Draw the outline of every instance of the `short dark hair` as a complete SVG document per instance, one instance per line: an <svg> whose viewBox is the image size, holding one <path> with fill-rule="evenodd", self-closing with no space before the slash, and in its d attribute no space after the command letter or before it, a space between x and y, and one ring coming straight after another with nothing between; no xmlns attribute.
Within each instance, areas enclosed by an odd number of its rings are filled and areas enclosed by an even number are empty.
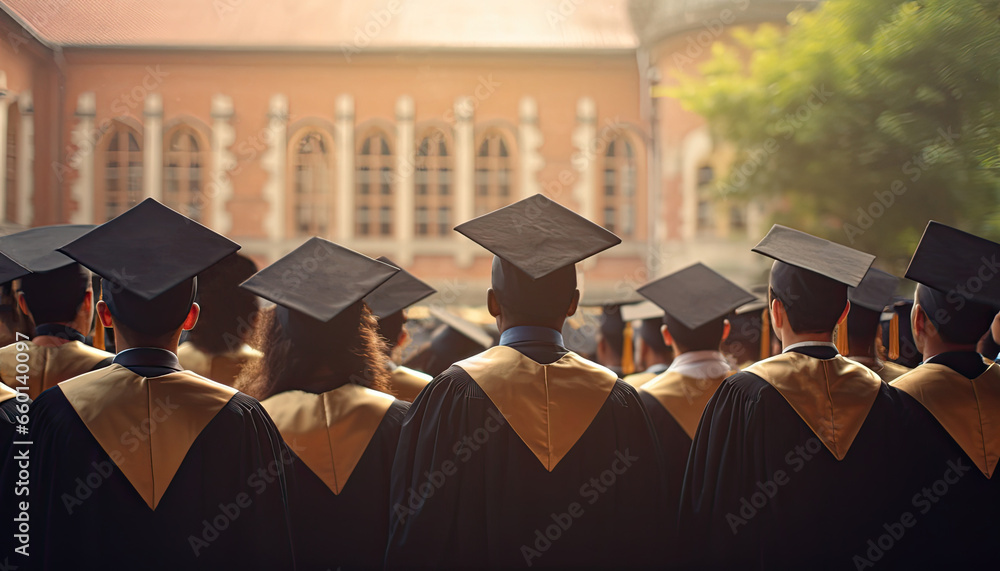
<svg viewBox="0 0 1000 571"><path fill-rule="evenodd" d="M992 322L997 313L997 309L986 304L970 301L963 298L959 299L960 304L949 301L949 295L922 285L918 285L915 294L915 303L919 304L924 312L937 329L939 334L944 341L958 345L975 346L985 331L989 331Z"/></svg>
<svg viewBox="0 0 1000 571"><path fill-rule="evenodd" d="M575 265L564 267L536 280L512 264L495 256L492 266L491 285L497 300L512 322L523 324L541 324L564 319L573 300L577 285Z"/></svg>
<svg viewBox="0 0 1000 571"><path fill-rule="evenodd" d="M639 336L643 341L644 345L654 352L658 356L662 358L671 358L671 348L665 344L661 328L663 324L663 319L659 318L650 318L642 321L638 330Z"/></svg>
<svg viewBox="0 0 1000 571"><path fill-rule="evenodd" d="M198 289L197 300L201 309L197 326L189 332L188 339L194 346L208 354L220 354L235 351L252 333L252 326L258 311L257 297L249 291L238 286L257 271L257 266L250 258L237 254L232 254L198 275Z"/></svg>
<svg viewBox="0 0 1000 571"><path fill-rule="evenodd" d="M685 351L719 350L723 335L725 318L720 318L709 322L695 329L690 329L679 321L667 315L664 319L666 325L675 345Z"/></svg>
<svg viewBox="0 0 1000 571"><path fill-rule="evenodd" d="M774 299L781 301L793 332L800 334L811 333L830 333L836 328L847 302L847 286L839 283L828 288L833 293L826 291L821 295L813 295L809 290L805 290L798 294L795 300L786 300L776 295L774 289L769 287L769 302Z"/></svg>
<svg viewBox="0 0 1000 571"><path fill-rule="evenodd" d="M87 292L91 287L91 272L78 264L74 263L45 273L32 273L21 279L20 289L36 324L71 322L75 319Z"/></svg>

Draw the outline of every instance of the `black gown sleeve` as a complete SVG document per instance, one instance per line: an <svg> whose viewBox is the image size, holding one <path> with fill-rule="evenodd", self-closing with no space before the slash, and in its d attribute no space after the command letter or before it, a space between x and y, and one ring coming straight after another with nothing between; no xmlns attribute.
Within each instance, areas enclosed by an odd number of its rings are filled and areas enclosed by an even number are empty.
<svg viewBox="0 0 1000 571"><path fill-rule="evenodd" d="M263 568L286 569L294 567L287 507L285 465L292 460L275 426L257 401L241 393L236 393L196 438L154 511L149 508L83 423L60 390L43 392L32 407L31 434L33 439L31 477L32 554L25 569L184 569Z"/></svg>

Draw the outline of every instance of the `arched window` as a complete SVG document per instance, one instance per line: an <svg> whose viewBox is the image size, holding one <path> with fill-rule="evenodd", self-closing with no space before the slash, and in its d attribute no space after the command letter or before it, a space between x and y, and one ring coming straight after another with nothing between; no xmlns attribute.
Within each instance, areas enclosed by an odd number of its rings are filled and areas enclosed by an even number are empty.
<svg viewBox="0 0 1000 571"><path fill-rule="evenodd" d="M624 238L631 237L635 234L635 201L637 181L637 163L635 150L631 142L625 136L621 135L608 143L604 161L602 226Z"/></svg>
<svg viewBox="0 0 1000 571"><path fill-rule="evenodd" d="M393 172L394 160L388 136L380 130L374 130L362 137L357 158L357 189L355 198L356 212L356 235L362 237L387 237L393 235L393 188L394 176Z"/></svg>
<svg viewBox="0 0 1000 571"><path fill-rule="evenodd" d="M415 158L415 235L419 237L448 237L452 235L451 229L452 223L451 197L453 193L452 184L452 158L449 151L445 133L439 129L431 129L420 139Z"/></svg>
<svg viewBox="0 0 1000 571"><path fill-rule="evenodd" d="M188 126L181 126L167 133L165 138L163 200L164 204L197 221L204 223L206 217L205 208L209 203L203 193L206 176L204 147L195 131Z"/></svg>
<svg viewBox="0 0 1000 571"><path fill-rule="evenodd" d="M136 130L116 120L106 135L103 157L98 163L103 170L96 179L103 190L104 220L109 220L122 213L139 202L142 196L142 152L140 142L142 138Z"/></svg>
<svg viewBox="0 0 1000 571"><path fill-rule="evenodd" d="M476 216L482 215L507 205L511 202L513 177L512 168L513 163L510 154L510 145L499 131L488 131L480 140L477 148L476 161L476 185L474 206Z"/></svg>
<svg viewBox="0 0 1000 571"><path fill-rule="evenodd" d="M5 198L6 218L10 221L17 221L17 188L18 180L17 176L18 136L18 129L20 125L20 115L18 106L15 102L8 107L8 113L6 138L5 189L6 194Z"/></svg>
<svg viewBox="0 0 1000 571"><path fill-rule="evenodd" d="M293 192L291 198L292 226L295 236L326 236L332 231L331 224L333 173L332 162L333 144L329 136L318 130L310 129L293 139L291 161Z"/></svg>

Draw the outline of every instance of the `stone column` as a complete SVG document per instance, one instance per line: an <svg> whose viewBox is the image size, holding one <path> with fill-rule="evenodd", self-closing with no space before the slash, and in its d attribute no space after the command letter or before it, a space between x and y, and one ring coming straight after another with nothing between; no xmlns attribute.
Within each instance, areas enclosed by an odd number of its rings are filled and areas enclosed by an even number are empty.
<svg viewBox="0 0 1000 571"><path fill-rule="evenodd" d="M270 100L268 116L267 139L267 146L261 158L261 164L268 176L262 191L263 197L268 205L268 210L263 220L265 234L273 246L286 238L286 176L288 101L284 94L274 94ZM272 252L272 258L280 255L276 250Z"/></svg>
<svg viewBox="0 0 1000 571"><path fill-rule="evenodd" d="M162 127L163 115L162 99L160 93L148 93L144 103L144 118L143 133L144 137L143 160L143 191L144 197L150 197L162 202L163 158L163 131Z"/></svg>
<svg viewBox="0 0 1000 571"><path fill-rule="evenodd" d="M221 234L226 234L232 230L232 217L227 208L228 201L232 198L233 190L229 172L236 167L237 162L234 153L230 150L235 141L235 130L231 123L234 113L232 97L220 94L212 96L211 105L212 131L211 136L211 149L212 155L206 201L210 206L211 214L211 227Z"/></svg>
<svg viewBox="0 0 1000 571"><path fill-rule="evenodd" d="M338 242L345 243L350 241L354 234L354 226L355 214L354 210L355 174L354 102L352 96L348 94L341 94L336 101L335 147L336 151L336 202L337 206L336 221L336 234Z"/></svg>
<svg viewBox="0 0 1000 571"><path fill-rule="evenodd" d="M395 261L404 266L410 266L413 257L415 185L414 175L415 155L414 108L413 98L405 94L396 101L396 142L395 191L396 195L395 206L396 240Z"/></svg>
<svg viewBox="0 0 1000 571"><path fill-rule="evenodd" d="M533 97L523 97L520 101L518 136L518 147L520 160L519 177L520 198L525 198L540 192L541 188L538 179L538 175L545 163L544 159L539 150L543 143L544 139L538 124L538 116L537 103Z"/></svg>
<svg viewBox="0 0 1000 571"><path fill-rule="evenodd" d="M34 180L33 176L34 152L34 131L33 100L31 91L25 91L19 95L18 102L21 119L18 131L17 180L16 196L17 210L17 218L16 222L24 226L30 226L33 220L33 198Z"/></svg>
<svg viewBox="0 0 1000 571"><path fill-rule="evenodd" d="M464 96L457 99L454 105L455 126L453 136L455 148L454 155L455 159L454 170L455 182L454 186L456 199L455 206L456 215L454 221L456 225L469 220L474 216L475 165L474 116L474 103L470 97ZM471 242L463 239L460 244L456 244L456 263L463 268L472 264L474 257L474 251L470 246Z"/></svg>
<svg viewBox="0 0 1000 571"><path fill-rule="evenodd" d="M596 219L596 194L597 190L594 148L597 136L596 121L596 107L594 101L588 97L578 99L576 117L577 125L572 135L573 144L576 150L572 157L572 163L577 175L573 190L574 197L580 206L582 216L599 224L604 221Z"/></svg>
<svg viewBox="0 0 1000 571"><path fill-rule="evenodd" d="M5 72L0 71L0 221L5 221L7 216L6 207L6 199L7 193L16 191L15 190L6 188L7 180L6 176L7 146L7 131L9 108L11 104L11 98L6 86L6 76Z"/></svg>
<svg viewBox="0 0 1000 571"><path fill-rule="evenodd" d="M89 224L104 221L96 219L94 204L94 179L95 175L94 152L98 137L95 131L96 101L94 92L84 92L79 95L75 114L77 122L70 138L76 149L67 159L69 167L77 173L71 189L71 198L76 202L76 209L70 217L70 222L77 224Z"/></svg>

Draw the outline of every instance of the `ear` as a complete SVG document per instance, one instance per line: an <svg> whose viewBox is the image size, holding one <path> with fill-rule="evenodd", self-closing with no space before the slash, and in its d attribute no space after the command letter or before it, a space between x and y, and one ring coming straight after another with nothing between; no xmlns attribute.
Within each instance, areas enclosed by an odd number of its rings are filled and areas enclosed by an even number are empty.
<svg viewBox="0 0 1000 571"><path fill-rule="evenodd" d="M725 319L723 324L724 326L721 340L724 341L727 339L730 334L731 330L731 325L728 319Z"/></svg>
<svg viewBox="0 0 1000 571"><path fill-rule="evenodd" d="M89 316L92 315L93 305L93 295L94 293L92 289L88 289L85 294L84 298L81 304L81 309L83 310L84 314Z"/></svg>
<svg viewBox="0 0 1000 571"><path fill-rule="evenodd" d="M108 306L104 300L99 300L96 305L96 307L99 319L103 327L108 328L113 328L113 322L110 310Z"/></svg>
<svg viewBox="0 0 1000 571"><path fill-rule="evenodd" d="M409 341L410 337L406 329L402 328L397 338L396 343L397 347L402 347Z"/></svg>
<svg viewBox="0 0 1000 571"><path fill-rule="evenodd" d="M487 307L489 312L491 316L495 318L499 316L501 312L501 308L499 302L494 291L491 287L487 292Z"/></svg>
<svg viewBox="0 0 1000 571"><path fill-rule="evenodd" d="M200 307L197 303L193 303L182 325L182 330L190 330L194 328L198 320L200 313Z"/></svg>
<svg viewBox="0 0 1000 571"><path fill-rule="evenodd" d="M661 333L663 337L664 343L668 346L673 347L673 340L672 336L669 331L668 327L664 324L665 325L661 325Z"/></svg>
<svg viewBox="0 0 1000 571"><path fill-rule="evenodd" d="M578 308L579 303L581 296L579 289L575 289L574 293L569 306L567 310L566 317L570 317L574 315Z"/></svg>
<svg viewBox="0 0 1000 571"><path fill-rule="evenodd" d="M21 312L22 313L27 316L30 316L31 314L28 308L26 298L22 291L16 291L16 300Z"/></svg>
<svg viewBox="0 0 1000 571"><path fill-rule="evenodd" d="M774 331L779 331L783 327L786 316L783 304L779 299L775 298L771 300L770 309L770 315Z"/></svg>

